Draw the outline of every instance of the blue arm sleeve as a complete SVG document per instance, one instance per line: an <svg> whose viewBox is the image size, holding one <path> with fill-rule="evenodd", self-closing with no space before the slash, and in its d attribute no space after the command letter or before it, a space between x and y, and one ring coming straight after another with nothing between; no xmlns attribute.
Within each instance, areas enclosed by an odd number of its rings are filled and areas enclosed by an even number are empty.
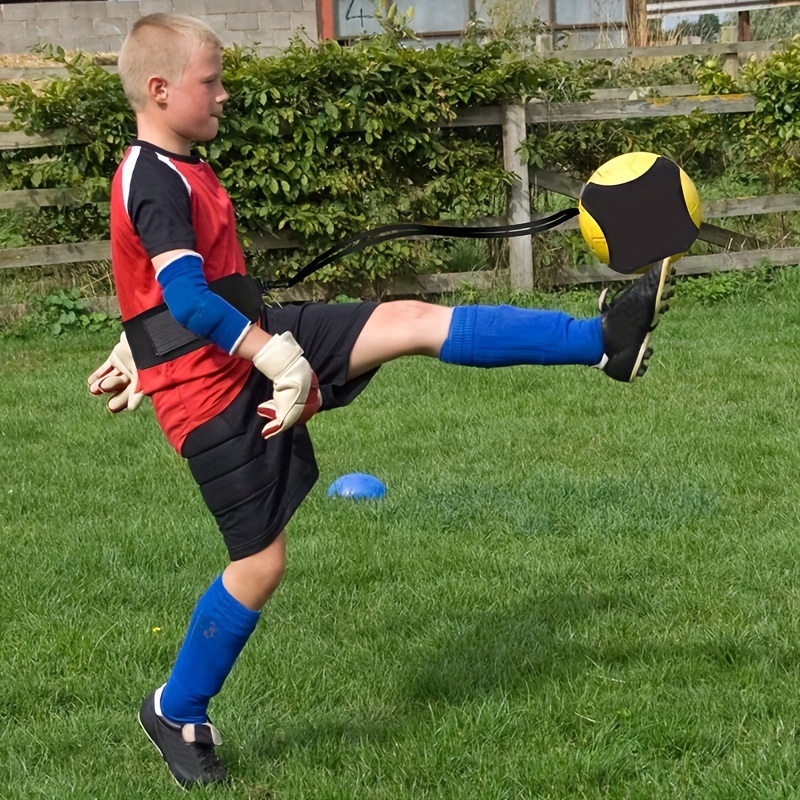
<svg viewBox="0 0 800 800"><path fill-rule="evenodd" d="M202 259L197 254L183 254L168 264L159 271L157 279L162 289L164 299L171 313L178 323L196 335L209 340L231 354L238 344L250 324L246 316L209 289L202 268Z"/></svg>

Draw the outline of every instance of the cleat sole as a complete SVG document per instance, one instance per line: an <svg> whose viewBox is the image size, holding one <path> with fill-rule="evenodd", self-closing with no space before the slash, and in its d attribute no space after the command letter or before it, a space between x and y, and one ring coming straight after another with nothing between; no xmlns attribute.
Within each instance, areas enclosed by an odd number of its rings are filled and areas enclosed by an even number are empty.
<svg viewBox="0 0 800 800"><path fill-rule="evenodd" d="M146 728L140 713L137 717L140 726L149 740L155 748L168 770L170 776L178 787L185 792L188 792L189 787L185 785L175 777L169 769L163 754L155 741Z"/></svg>
<svg viewBox="0 0 800 800"><path fill-rule="evenodd" d="M665 302L671 295L671 289L666 288L674 283L675 271L669 258L665 258L660 265L659 287L656 294L657 298L654 309L653 317L650 330L643 340L636 359L633 365L628 382L632 382L638 377L642 376L647 367L644 361L652 356L652 350L649 346L650 339L662 313L666 313L669 309L669 305Z"/></svg>

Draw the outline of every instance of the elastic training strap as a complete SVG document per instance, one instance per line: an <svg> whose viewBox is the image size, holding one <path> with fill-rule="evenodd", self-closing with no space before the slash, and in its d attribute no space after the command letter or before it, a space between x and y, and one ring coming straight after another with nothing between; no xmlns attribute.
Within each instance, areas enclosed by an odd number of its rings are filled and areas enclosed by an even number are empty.
<svg viewBox="0 0 800 800"><path fill-rule="evenodd" d="M283 288L290 288L304 280L319 269L347 255L359 252L369 246L400 238L417 237L443 237L480 239L499 238L507 238L540 233L553 228L578 215L578 208L570 208L540 219L512 225L486 226L454 226L417 223L402 223L381 226L354 234L342 240L318 256L290 279L283 281L261 281L266 289Z"/></svg>
<svg viewBox="0 0 800 800"><path fill-rule="evenodd" d="M347 255L359 252L369 246L396 239L411 237L445 237L483 239L512 237L535 234L551 229L576 216L580 211L576 208L570 208L543 218L520 224L492 226L454 226L417 223L402 223L381 226L349 236L319 255L290 279L283 281L273 281L235 274L208 284L208 288L225 299L252 322L258 319L263 300L263 291L279 288L291 288L325 266ZM143 369L167 362L208 344L209 340L196 335L177 322L165 303L123 323L138 368Z"/></svg>

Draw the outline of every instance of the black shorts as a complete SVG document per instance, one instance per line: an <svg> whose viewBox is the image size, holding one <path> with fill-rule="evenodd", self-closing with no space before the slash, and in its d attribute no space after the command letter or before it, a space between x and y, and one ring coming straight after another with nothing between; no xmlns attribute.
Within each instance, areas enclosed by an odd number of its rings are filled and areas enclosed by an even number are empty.
<svg viewBox="0 0 800 800"><path fill-rule="evenodd" d="M254 368L243 389L225 410L190 433L181 449L207 505L217 521L232 561L261 552L278 537L318 478L318 470L310 437L306 426L295 427L265 441L260 432L266 421L256 414L257 406L272 396L271 382ZM377 368L353 380L347 380L349 357L356 340L377 304L366 302L347 304L326 304L312 303L265 309L261 320L270 335L290 331L302 348L318 378L323 398L322 410L345 406L354 400L370 381Z"/></svg>

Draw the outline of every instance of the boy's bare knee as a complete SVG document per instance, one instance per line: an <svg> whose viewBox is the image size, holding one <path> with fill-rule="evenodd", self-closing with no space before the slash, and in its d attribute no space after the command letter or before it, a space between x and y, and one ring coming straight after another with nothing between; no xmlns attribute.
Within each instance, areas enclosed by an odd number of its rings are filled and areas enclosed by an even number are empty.
<svg viewBox="0 0 800 800"><path fill-rule="evenodd" d="M282 535L268 547L258 553L230 563L223 573L223 582L229 593L245 606L254 610L260 610L278 587L284 576L286 563L285 554L285 541Z"/></svg>
<svg viewBox="0 0 800 800"><path fill-rule="evenodd" d="M391 317L393 323L403 324L412 327L431 319L437 319L449 312L446 308L421 301L411 300L401 300L384 303L378 308Z"/></svg>
<svg viewBox="0 0 800 800"><path fill-rule="evenodd" d="M285 573L285 558L282 553L279 557L266 550L250 558L251 563L248 563L247 567L253 580L257 583L265 587L277 588L281 581Z"/></svg>
<svg viewBox="0 0 800 800"><path fill-rule="evenodd" d="M395 307L392 311L391 327L400 342L398 355L415 354L437 356L448 331L452 312L450 308L420 301L409 300L386 303L387 307Z"/></svg>
<svg viewBox="0 0 800 800"><path fill-rule="evenodd" d="M348 377L353 378L393 359L408 355L438 356L449 329L452 312L450 308L420 301L407 300L382 303L376 307L352 349Z"/></svg>

